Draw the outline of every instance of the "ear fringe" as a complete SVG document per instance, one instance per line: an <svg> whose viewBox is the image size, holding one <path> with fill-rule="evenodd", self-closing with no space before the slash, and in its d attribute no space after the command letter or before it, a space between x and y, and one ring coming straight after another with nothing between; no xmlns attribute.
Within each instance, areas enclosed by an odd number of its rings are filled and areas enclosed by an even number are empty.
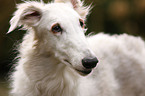
<svg viewBox="0 0 145 96"><path fill-rule="evenodd" d="M91 4L87 6L86 7L83 0L82 2L80 2L79 6L76 8L75 9L80 15L83 19L86 19L87 15L91 14L90 13L91 8L92 10L92 4Z"/></svg>
<svg viewBox="0 0 145 96"><path fill-rule="evenodd" d="M54 0L54 2L59 3L71 3L72 4L74 9L78 12L83 19L86 19L86 17L89 13L89 12L91 9L91 5L87 6L84 6L84 1L78 0Z"/></svg>
<svg viewBox="0 0 145 96"><path fill-rule="evenodd" d="M18 27L16 26L20 26L23 25L21 21L21 20L23 16L22 16L25 11L29 9L34 9L35 7L36 11L38 9L39 11L42 7L43 9L44 4L45 6L44 2L30 1L23 1L26 3L17 4L16 7L17 5L17 10L13 15L12 19L10 21L10 25L11 25L7 33L7 34L14 30L16 28Z"/></svg>

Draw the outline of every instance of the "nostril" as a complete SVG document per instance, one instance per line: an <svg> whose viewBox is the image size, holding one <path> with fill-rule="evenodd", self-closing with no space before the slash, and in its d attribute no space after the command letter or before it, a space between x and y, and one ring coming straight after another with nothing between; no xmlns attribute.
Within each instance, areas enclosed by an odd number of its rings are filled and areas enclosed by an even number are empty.
<svg viewBox="0 0 145 96"><path fill-rule="evenodd" d="M97 63L98 63L98 59L96 57L94 58L86 58L82 59L82 63L84 67L88 69L92 69L92 68L96 67Z"/></svg>

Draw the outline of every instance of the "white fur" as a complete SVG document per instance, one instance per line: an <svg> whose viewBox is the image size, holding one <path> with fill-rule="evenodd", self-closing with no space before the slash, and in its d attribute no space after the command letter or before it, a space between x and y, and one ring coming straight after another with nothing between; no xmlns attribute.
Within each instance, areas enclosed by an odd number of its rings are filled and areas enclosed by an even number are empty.
<svg viewBox="0 0 145 96"><path fill-rule="evenodd" d="M19 59L16 66L15 71L11 76L12 80L12 89L9 96L145 96L145 43L140 37L136 37L130 36L126 34L120 35L116 35L112 36L101 33L94 36L86 37L84 35L84 30L79 24L79 19L85 19L87 14L89 13L89 7L83 7L82 2L78 0L56 0L52 3L44 4L43 2L29 1L18 5L18 8L10 22L11 26L8 32L9 33L14 30L18 26L24 25L24 29L28 30L18 50L19 52ZM92 57L97 56L99 63L95 69L87 76L81 76L83 74L75 70L80 70L82 71L87 70L82 66L81 60L86 57ZM57 23L63 28L63 33L53 33L50 28Z"/></svg>

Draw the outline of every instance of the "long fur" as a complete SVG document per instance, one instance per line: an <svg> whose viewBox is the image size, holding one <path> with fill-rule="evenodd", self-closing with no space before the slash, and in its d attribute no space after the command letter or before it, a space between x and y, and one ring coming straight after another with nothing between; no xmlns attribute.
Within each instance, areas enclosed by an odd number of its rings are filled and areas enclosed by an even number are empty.
<svg viewBox="0 0 145 96"><path fill-rule="evenodd" d="M86 17L89 12L89 7L84 7L82 2L79 0L55 0L53 3L45 4L43 2L29 1L18 5L17 9L18 8L10 22L11 26L8 32L9 33L14 30L18 26L24 25L24 29L28 30L23 39L18 49L19 53L19 59L16 65L15 72L11 76L12 81L11 85L12 89L9 96L145 96L145 42L139 37L130 36L126 34L109 36L109 35L101 33L93 36L84 37L84 30L79 24L79 19L85 20ZM95 56L98 58L99 62L97 66L91 73L87 75L79 73L88 70L84 68L81 62L82 59L86 57L93 57ZM64 31L56 33L51 30L54 24L59 24ZM81 70L79 72L76 70Z"/></svg>

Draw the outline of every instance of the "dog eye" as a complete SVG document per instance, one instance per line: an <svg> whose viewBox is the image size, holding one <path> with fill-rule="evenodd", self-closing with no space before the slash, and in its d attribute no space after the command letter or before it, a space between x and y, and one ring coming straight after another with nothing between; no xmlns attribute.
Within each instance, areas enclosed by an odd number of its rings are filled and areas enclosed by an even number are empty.
<svg viewBox="0 0 145 96"><path fill-rule="evenodd" d="M80 23L80 25L83 29L85 26L84 21L81 19L79 21Z"/></svg>
<svg viewBox="0 0 145 96"><path fill-rule="evenodd" d="M59 33L63 31L60 25L57 23L58 24L54 24L51 29L52 32L55 33Z"/></svg>

